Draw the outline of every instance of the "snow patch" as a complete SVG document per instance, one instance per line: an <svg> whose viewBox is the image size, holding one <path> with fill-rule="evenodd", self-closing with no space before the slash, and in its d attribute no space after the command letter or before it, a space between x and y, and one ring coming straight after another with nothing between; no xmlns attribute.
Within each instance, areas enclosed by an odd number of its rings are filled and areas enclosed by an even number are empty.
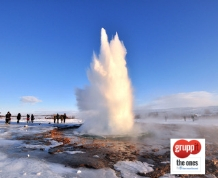
<svg viewBox="0 0 218 178"><path fill-rule="evenodd" d="M92 157L99 158L99 156L97 155L95 155Z"/></svg>
<svg viewBox="0 0 218 178"><path fill-rule="evenodd" d="M117 178L117 177L114 170L108 168L95 170L91 169L83 168L76 169L62 165L63 164L50 163L43 160L40 160L28 158L8 158L6 154L0 152L0 173L1 171L0 177L3 178L8 178L23 177L33 178L37 177L44 178L51 178L76 177L83 178L88 178L86 177L93 178L99 177L104 178Z"/></svg>
<svg viewBox="0 0 218 178"><path fill-rule="evenodd" d="M75 154L82 153L86 153L82 151L63 151L69 154Z"/></svg>
<svg viewBox="0 0 218 178"><path fill-rule="evenodd" d="M48 178L58 178L63 176L57 175L59 174L53 173L49 168L48 170L48 165L40 161L36 160L32 160L28 158L24 158L14 159L8 158L7 155L1 152L0 153L0 161L1 159L0 166L1 173L0 177L5 177L10 178L26 176L30 178L35 177L40 173L40 176ZM7 166L10 165L9 167Z"/></svg>
<svg viewBox="0 0 218 178"><path fill-rule="evenodd" d="M47 151L51 148L53 148L64 144L62 142L58 142L54 140L50 140L51 145L48 146L44 145L38 145L24 144L17 148L25 147L24 148L34 149L38 149Z"/></svg>
<svg viewBox="0 0 218 178"><path fill-rule="evenodd" d="M69 167L67 167L65 166L52 163L51 164L50 162L49 167L53 172L60 174L59 175L64 173L70 176L66 176L64 177L81 178L94 178L98 177L103 178L119 178L116 175L115 171L109 168L98 169L92 170L94 169L81 168L83 167L76 169Z"/></svg>
<svg viewBox="0 0 218 178"><path fill-rule="evenodd" d="M114 167L116 170L121 172L122 177L127 178L132 178L130 177L139 178L142 176L138 176L137 173L142 173L147 174L145 173L152 172L153 170L153 168L149 166L154 166L145 162L135 161L120 161L118 162L114 165Z"/></svg>
<svg viewBox="0 0 218 178"><path fill-rule="evenodd" d="M161 178L180 178L178 177L170 174L166 174L160 177Z"/></svg>

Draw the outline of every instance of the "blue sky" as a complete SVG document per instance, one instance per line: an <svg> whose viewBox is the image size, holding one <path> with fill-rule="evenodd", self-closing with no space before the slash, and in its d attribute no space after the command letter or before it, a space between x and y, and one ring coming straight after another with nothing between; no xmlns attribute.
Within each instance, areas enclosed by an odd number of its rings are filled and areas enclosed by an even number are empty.
<svg viewBox="0 0 218 178"><path fill-rule="evenodd" d="M172 101L172 96L186 98L191 95L191 100L198 98L197 103L201 102L199 98L207 98L207 105L218 105L216 101L218 90L218 69L218 1L214 0L140 0L135 1L113 0L45 0L19 0L0 1L0 83L0 112L5 113L9 110L11 113L45 111L73 111L77 110L74 88L82 88L89 83L86 73L92 59L93 51L98 54L100 46L100 30L104 27L110 40L117 33L127 49L126 60L130 78L134 89L134 96L135 106L149 105L155 101L168 98Z"/></svg>

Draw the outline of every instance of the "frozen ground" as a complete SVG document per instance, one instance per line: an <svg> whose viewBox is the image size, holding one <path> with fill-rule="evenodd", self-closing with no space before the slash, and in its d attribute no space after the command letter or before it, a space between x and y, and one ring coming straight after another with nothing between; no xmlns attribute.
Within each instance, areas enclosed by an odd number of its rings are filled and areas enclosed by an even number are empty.
<svg viewBox="0 0 218 178"><path fill-rule="evenodd" d="M51 123L50 125L48 120L42 119L32 124L28 124L22 120L20 124L18 124L13 121L10 125L5 125L3 120L0 121L0 178L31 177L43 177L47 178L70 177L74 177L83 178L88 177L92 178L99 177L111 178L116 177L115 172L110 169L104 169L94 170L83 168L75 169L67 167L61 164L56 164L48 162L43 159L37 159L37 153L35 156L33 151L31 153L27 152L18 154L17 151L20 147L33 148L43 148L46 150L51 147L53 147L62 144L50 139L51 145L48 146L44 145L25 145L22 141L16 140L12 140L14 135L18 136L22 136L39 133L47 131L54 129ZM71 120L71 123L76 123L81 121L75 120Z"/></svg>
<svg viewBox="0 0 218 178"><path fill-rule="evenodd" d="M14 140L15 137L22 137L28 135L33 135L39 133L45 132L54 129L54 125L52 124L52 120L43 119L37 120L33 123L28 123L28 125L24 119L18 125L13 119L11 124L5 125L3 118L0 122L0 178L31 177L38 177L53 178L60 177L83 178L94 178L98 177L105 178L117 178L116 172L110 168L96 169L79 168L75 169L70 167L66 167L62 164L48 162L44 159L38 158L37 155L40 154L36 151L28 151L20 152L20 148L24 148L36 150L43 149L43 155L50 147L55 147L62 144L56 141L49 139L50 145L30 144L26 144L20 140ZM120 167L122 174L126 175L123 177L131 177L139 170L151 170L146 163L135 167L135 162L131 162L125 163L125 160ZM68 120L68 124L74 124L81 123L81 120ZM84 152L78 151L65 151L69 154L80 154ZM129 169L125 170L124 167L125 164L134 167L134 170ZM119 164L115 167L119 170ZM126 176L128 174L131 176Z"/></svg>
<svg viewBox="0 0 218 178"><path fill-rule="evenodd" d="M45 140L50 144L41 143L37 142L25 143L21 140L14 139L18 137L24 137L28 135L34 135L54 129L55 125L53 124L53 120L43 119L38 119L32 124L26 124L25 120L22 120L20 124L17 124L14 119L10 125L5 125L4 121L2 118L0 121L0 178L29 177L60 177L83 178L93 178L97 177L106 178L115 178L119 177L128 178L137 178L142 177L137 173L147 173L153 171L153 165L142 160L140 161L119 161L114 165L114 169L109 168L95 169L90 169L81 167L77 168L67 167L63 164L49 162L49 161L39 156L39 154L48 154L48 149L64 144L48 138ZM207 120L198 120L194 121L190 120L185 121L181 119L174 120L174 119L163 120L151 119L137 119L136 126L136 131L150 135L141 138L139 146L142 154L145 153L153 152L157 153L166 152L165 148L169 146L169 138L179 138L183 137L194 138L206 138L206 143L218 143L215 133L216 133L218 125L217 119ZM82 155L86 153L82 151L64 151L69 155L75 155L73 154ZM70 119L66 121L68 125L81 123L81 120ZM175 176L168 174L161 176L167 178L172 178ZM94 156L98 158L99 154ZM40 149L44 151L39 152ZM168 164L167 160L165 160Z"/></svg>

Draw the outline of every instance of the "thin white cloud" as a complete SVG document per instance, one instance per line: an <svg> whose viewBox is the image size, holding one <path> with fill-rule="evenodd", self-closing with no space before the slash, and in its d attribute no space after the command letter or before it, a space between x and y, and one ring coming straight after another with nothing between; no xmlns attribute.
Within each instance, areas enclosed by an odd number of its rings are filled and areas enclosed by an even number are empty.
<svg viewBox="0 0 218 178"><path fill-rule="evenodd" d="M171 108L190 107L201 107L214 106L218 106L218 95L214 93L210 93L205 91L195 91L197 92L182 93L174 94L161 97L158 98L153 101L147 105L146 106L147 108L156 109L167 109Z"/></svg>
<svg viewBox="0 0 218 178"><path fill-rule="evenodd" d="M22 96L20 100L22 103L28 103L35 104L33 103L43 102L37 98L33 96Z"/></svg>

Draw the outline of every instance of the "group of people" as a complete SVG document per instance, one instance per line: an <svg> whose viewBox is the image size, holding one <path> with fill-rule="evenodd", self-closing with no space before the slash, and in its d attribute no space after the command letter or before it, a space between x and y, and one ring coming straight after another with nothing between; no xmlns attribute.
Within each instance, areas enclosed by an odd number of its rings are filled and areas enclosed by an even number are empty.
<svg viewBox="0 0 218 178"><path fill-rule="evenodd" d="M192 115L190 116L193 122L196 120L197 115ZM183 116L185 122L187 119L187 117L185 116ZM167 121L168 117L166 115L165 117L165 121Z"/></svg>
<svg viewBox="0 0 218 178"><path fill-rule="evenodd" d="M61 119L61 123L64 122L65 123L67 117L65 112L64 115L59 115L57 112L57 115L54 115L54 122L55 124L57 119L57 123L59 123L59 119Z"/></svg>
<svg viewBox="0 0 218 178"><path fill-rule="evenodd" d="M6 124L10 124L11 120L11 113L8 111L5 117L6 117L5 122ZM21 115L22 114L18 113L17 117L17 121L18 125L21 119ZM30 116L28 113L27 115L27 123L31 122L30 121ZM35 119L33 114L31 114L31 121L33 124L34 119Z"/></svg>
<svg viewBox="0 0 218 178"><path fill-rule="evenodd" d="M65 123L66 119L67 118L69 118L65 115L67 114L65 112L64 115L59 115L58 112L55 116L54 114L54 123L56 123L56 120L58 124L59 122L59 118L61 121L61 123ZM10 124L11 120L11 113L8 111L5 117L6 117L5 122L6 124ZM35 118L33 114L31 114L31 117L28 113L26 119L28 124L30 122L34 123L33 122ZM18 113L17 118L17 123L19 124L21 119L21 115L22 114Z"/></svg>
<svg viewBox="0 0 218 178"><path fill-rule="evenodd" d="M27 123L31 122L30 121L30 115L28 113L27 115ZM34 119L35 119L33 114L31 114L31 121L33 124Z"/></svg>

